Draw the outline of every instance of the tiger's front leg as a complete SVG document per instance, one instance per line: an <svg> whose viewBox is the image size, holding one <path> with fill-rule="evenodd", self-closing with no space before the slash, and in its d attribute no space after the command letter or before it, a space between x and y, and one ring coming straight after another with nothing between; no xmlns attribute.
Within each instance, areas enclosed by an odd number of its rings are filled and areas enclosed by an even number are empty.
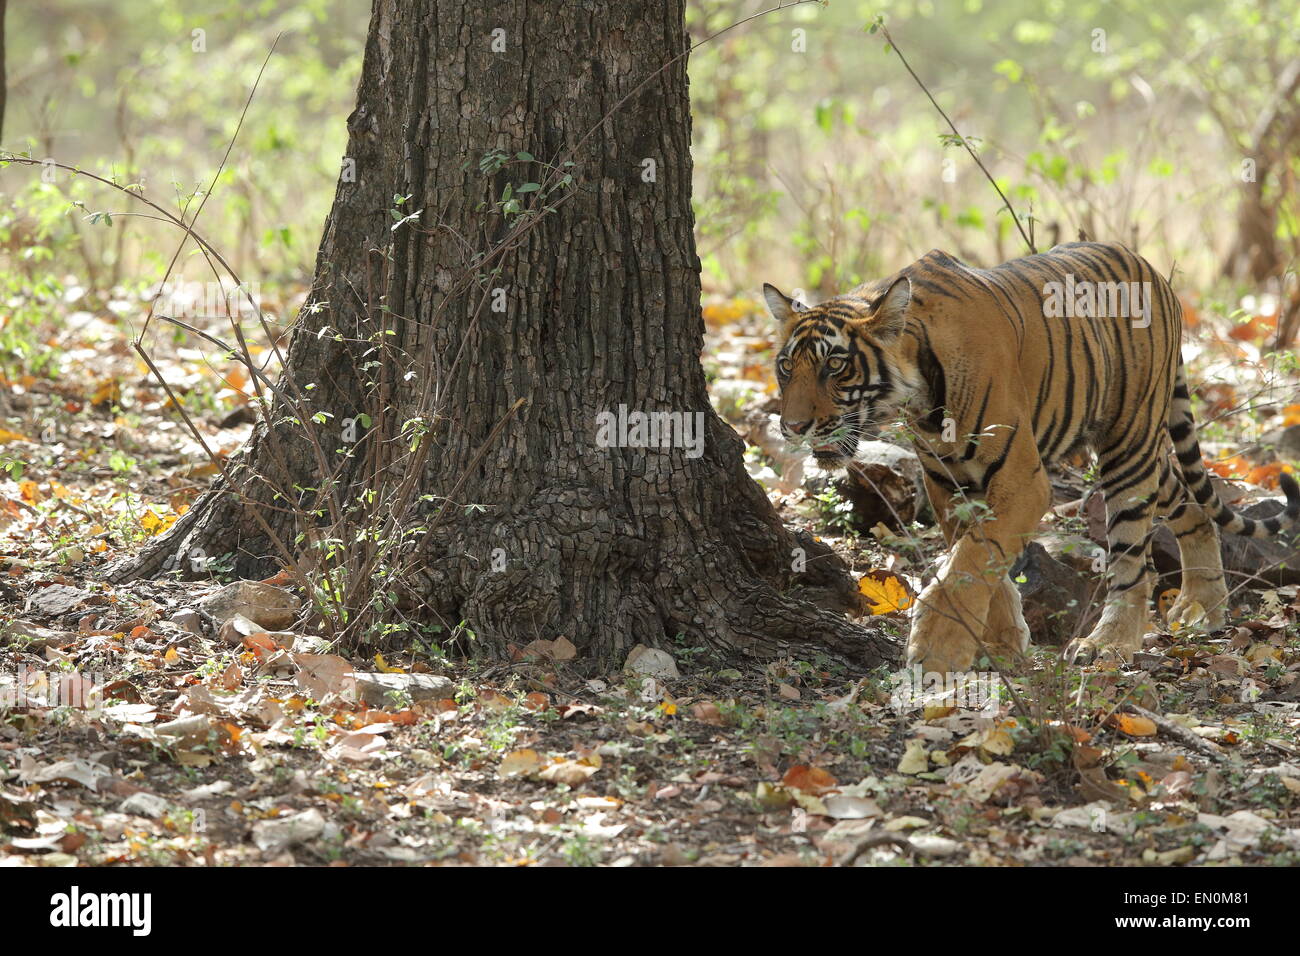
<svg viewBox="0 0 1300 956"><path fill-rule="evenodd" d="M1031 437L1015 427L1010 438L1000 442L994 436L980 452L989 458L986 498L992 515L957 531L948 517L951 499L927 479L931 501L950 540L957 538L936 580L926 587L915 601L907 650L907 664L920 666L924 672L947 673L968 671L981 647L993 654L1023 651L1029 634L1019 610L1019 600L1007 573L1050 504L1050 485Z"/></svg>

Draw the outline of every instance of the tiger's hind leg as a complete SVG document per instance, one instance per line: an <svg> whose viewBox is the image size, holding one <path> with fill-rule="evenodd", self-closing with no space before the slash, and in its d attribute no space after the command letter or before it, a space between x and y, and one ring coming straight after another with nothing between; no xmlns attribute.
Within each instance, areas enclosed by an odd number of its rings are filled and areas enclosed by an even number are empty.
<svg viewBox="0 0 1300 956"><path fill-rule="evenodd" d="M1159 509L1168 527L1177 539L1182 567L1182 582L1178 596L1168 613L1168 623L1188 624L1200 620L1211 629L1221 628L1226 622L1228 599L1217 526L1188 492L1184 483L1171 465L1165 453L1159 499Z"/></svg>
<svg viewBox="0 0 1300 956"><path fill-rule="evenodd" d="M1127 661L1140 649L1149 614L1150 574L1147 558L1153 519L1157 511L1160 465L1154 456L1124 452L1111 459L1101 461L1101 486L1106 504L1109 559L1106 602L1102 615L1090 634L1071 643L1066 650L1067 659L1077 662L1088 662L1103 654L1117 655Z"/></svg>

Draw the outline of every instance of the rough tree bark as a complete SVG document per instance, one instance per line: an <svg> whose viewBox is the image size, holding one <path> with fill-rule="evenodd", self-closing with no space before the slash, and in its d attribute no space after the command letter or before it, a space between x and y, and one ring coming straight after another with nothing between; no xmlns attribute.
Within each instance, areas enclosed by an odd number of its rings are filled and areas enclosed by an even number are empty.
<svg viewBox="0 0 1300 956"><path fill-rule="evenodd" d="M5 59L6 40L5 35L5 20L7 0L0 0L0 142L3 141L4 118L7 99L7 79Z"/></svg>
<svg viewBox="0 0 1300 956"><path fill-rule="evenodd" d="M351 342L372 332L377 294L384 294L394 355L433 346L448 411L435 428L422 490L448 496L499 421L507 422L455 494L456 509L425 539L417 590L426 609L450 623L469 622L483 651L496 655L539 638L569 637L589 665L617 663L634 644L663 645L680 633L731 656L809 655L817 646L843 660L870 667L896 655L891 641L844 618L854 587L841 562L823 546L787 530L742 466L743 442L710 410L700 358L703 336L691 201L690 125L683 1L462 4L459 0L376 0L346 155L355 160L356 182L340 181L319 251L313 293L291 341L286 376L302 388L313 382L311 404L341 419L364 405L366 348ZM288 541L296 531L257 476L270 474L282 487L315 485L319 472L298 431L270 415L241 457L239 496L220 481L165 536L112 575L118 580L157 573L168 559L201 546L209 556L234 551L237 573L249 577L274 571L274 551L252 514L255 509ZM491 149L552 162L572 152L574 185L505 258L485 286L503 288L504 312L479 308L483 287L462 293L453 278L508 227L493 208L508 182L541 181L547 171L524 159L484 176L478 160ZM639 411L701 412L706 425L703 449L600 447L598 414L624 406ZM373 425L395 435L418 384L389 374L383 419ZM395 194L406 213L423 210L418 223L392 230ZM344 469L340 482L360 482L359 464ZM606 113L653 74L622 108ZM462 342L469 360L452 366Z"/></svg>
<svg viewBox="0 0 1300 956"><path fill-rule="evenodd" d="M1300 134L1300 110L1297 106L1297 96L1300 92L1300 61L1290 61L1276 78L1273 94L1262 109L1253 126L1245 135L1246 157L1255 162L1254 175L1242 183L1239 199L1236 235L1222 266L1225 276L1262 282L1280 276L1287 263L1277 235L1277 208L1281 202L1276 192L1286 193L1288 186L1288 165L1293 155L1292 144ZM1233 129L1224 124L1223 130L1231 143L1238 138Z"/></svg>

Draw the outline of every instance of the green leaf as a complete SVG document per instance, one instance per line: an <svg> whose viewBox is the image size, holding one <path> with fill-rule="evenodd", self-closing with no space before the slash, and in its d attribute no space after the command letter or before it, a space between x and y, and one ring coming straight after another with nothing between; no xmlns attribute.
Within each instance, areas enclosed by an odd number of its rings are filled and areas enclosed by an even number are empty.
<svg viewBox="0 0 1300 956"><path fill-rule="evenodd" d="M1019 83L1023 75L1023 69L1019 63L1011 59L1004 59L993 65L994 72L1005 77L1010 83L1014 84Z"/></svg>

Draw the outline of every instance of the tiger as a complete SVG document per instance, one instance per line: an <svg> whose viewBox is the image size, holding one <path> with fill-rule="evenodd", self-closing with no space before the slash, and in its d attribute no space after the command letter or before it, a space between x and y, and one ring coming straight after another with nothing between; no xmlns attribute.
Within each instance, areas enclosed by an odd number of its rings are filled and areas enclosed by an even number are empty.
<svg viewBox="0 0 1300 956"><path fill-rule="evenodd" d="M948 548L936 575L912 602L906 661L929 672L966 672L980 652L1014 659L1027 652L1030 634L1010 571L1052 502L1048 466L1091 450L1106 508L1105 604L1093 628L1065 645L1066 660L1083 665L1107 656L1128 661L1142 645L1154 572L1148 557L1154 520L1162 518L1178 540L1183 582L1166 620L1224 627L1229 595L1221 562L1219 530L1250 537L1273 536L1300 523L1300 487L1289 473L1279 476L1286 501L1282 514L1262 520L1240 516L1222 502L1205 471L1181 353L1182 307L1170 285L1150 263L1118 242L1081 241L1065 243L988 269L972 267L937 249L885 279L868 282L814 306L797 301L766 283L763 298L779 327L775 360L782 435L789 441L811 448L816 464L831 471L845 466L864 434L901 419L922 468L924 486ZM969 499L982 505L955 509Z"/></svg>

